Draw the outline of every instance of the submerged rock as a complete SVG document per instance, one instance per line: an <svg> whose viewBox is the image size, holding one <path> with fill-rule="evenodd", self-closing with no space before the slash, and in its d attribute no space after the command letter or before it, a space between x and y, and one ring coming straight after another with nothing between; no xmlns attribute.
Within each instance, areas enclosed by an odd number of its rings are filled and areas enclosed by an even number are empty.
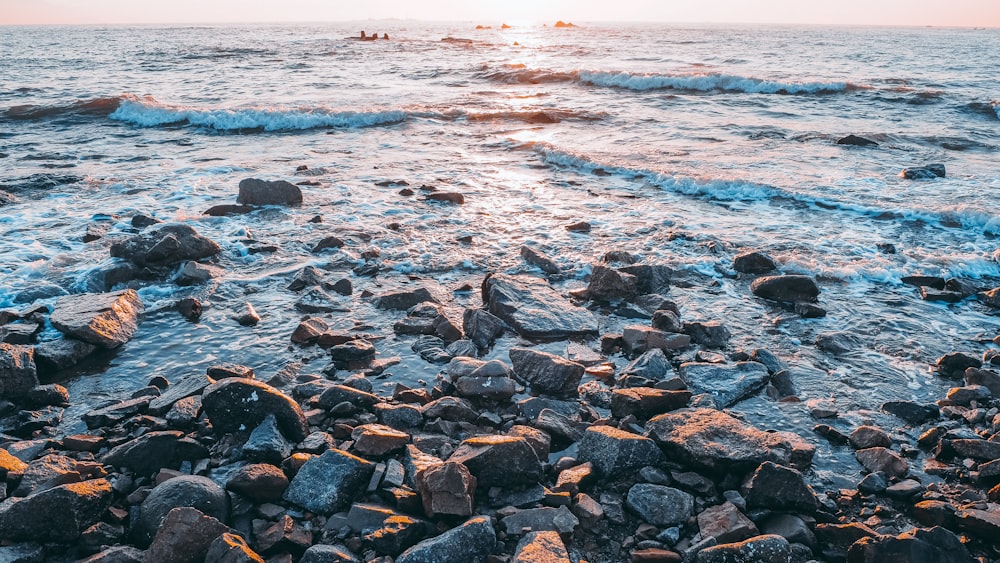
<svg viewBox="0 0 1000 563"><path fill-rule="evenodd" d="M740 362L734 365L689 362L680 365L679 375L690 391L695 394L706 393L712 396L719 408L729 407L764 387L770 377L767 367L755 362Z"/></svg>
<svg viewBox="0 0 1000 563"><path fill-rule="evenodd" d="M753 294L759 297L779 302L792 303L800 301L814 302L821 291L811 277L803 275L781 275L762 277L755 280L751 285L751 290Z"/></svg>
<svg viewBox="0 0 1000 563"><path fill-rule="evenodd" d="M135 290L130 289L111 293L95 294L79 294L62 297L56 302L50 321L55 328L72 337L107 349L119 347L130 339L138 328L138 317L144 310L143 304Z"/></svg>
<svg viewBox="0 0 1000 563"><path fill-rule="evenodd" d="M213 241L201 235L192 227L182 224L166 224L124 241L114 243L110 248L111 257L124 258L139 266L167 266L190 260L196 261L211 257L221 252L221 247Z"/></svg>
<svg viewBox="0 0 1000 563"><path fill-rule="evenodd" d="M514 276L503 274L493 274L486 277L483 283L483 302L489 312L506 322L521 335L528 338L551 339L560 339L575 336L593 335L597 333L597 321L593 314L585 309L575 306L552 289L543 279L526 276Z"/></svg>
<svg viewBox="0 0 1000 563"><path fill-rule="evenodd" d="M733 260L733 269L740 273L759 274L763 274L774 270L776 265L773 259L765 253L758 251L746 251L735 256Z"/></svg>
<svg viewBox="0 0 1000 563"><path fill-rule="evenodd" d="M838 139L837 144L840 145L863 146L878 146L878 143L869 139L854 135L853 133L848 136Z"/></svg>

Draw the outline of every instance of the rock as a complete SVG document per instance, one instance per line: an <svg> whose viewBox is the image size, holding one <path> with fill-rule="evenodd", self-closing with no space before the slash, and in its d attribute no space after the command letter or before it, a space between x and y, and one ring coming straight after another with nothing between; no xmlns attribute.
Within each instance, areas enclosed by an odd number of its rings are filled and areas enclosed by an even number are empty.
<svg viewBox="0 0 1000 563"><path fill-rule="evenodd" d="M487 488L495 486L506 487L521 484L535 484L543 477L543 468L533 449L524 438L508 436L487 435L465 439L447 460L464 464L477 479L477 486Z"/></svg>
<svg viewBox="0 0 1000 563"><path fill-rule="evenodd" d="M443 340L435 336L426 335L417 338L411 346L411 349L419 355L426 361L432 363L447 363L453 358L445 349L445 344Z"/></svg>
<svg viewBox="0 0 1000 563"><path fill-rule="evenodd" d="M382 527L362 535L362 539L378 553L382 553L394 556L420 541L427 535L425 523L409 516L403 515L393 515L384 521Z"/></svg>
<svg viewBox="0 0 1000 563"><path fill-rule="evenodd" d="M41 343L34 347L34 358L38 372L44 375L52 374L74 366L98 349L95 345L68 337ZM4 357L0 352L0 358Z"/></svg>
<svg viewBox="0 0 1000 563"><path fill-rule="evenodd" d="M312 253L317 253L332 248L342 248L345 244L343 240L335 236L329 236L325 237L315 244L311 250Z"/></svg>
<svg viewBox="0 0 1000 563"><path fill-rule="evenodd" d="M709 322L692 322L683 324L683 332L691 337L692 342L711 348L721 348L725 347L731 337L731 333L725 325L716 321Z"/></svg>
<svg viewBox="0 0 1000 563"><path fill-rule="evenodd" d="M519 535L533 531L549 531L567 534L571 534L579 524L578 520L565 505L558 508L546 507L520 510L504 518L501 523L508 535Z"/></svg>
<svg viewBox="0 0 1000 563"><path fill-rule="evenodd" d="M223 533L214 540L209 546L204 559L205 563L265 563L264 559L250 548L246 542L241 536L231 533Z"/></svg>
<svg viewBox="0 0 1000 563"><path fill-rule="evenodd" d="M463 464L449 461L445 463L432 465L418 472L416 476L417 489L421 496L425 513L429 517L440 515L463 516L470 516L473 511L473 499L478 481Z"/></svg>
<svg viewBox="0 0 1000 563"><path fill-rule="evenodd" d="M162 526L164 520L173 509L180 507L188 507L199 510L201 514L209 516L224 522L228 519L230 511L229 497L219 485L207 477L188 475L184 475L167 480L155 487L143 502L132 531L133 538L139 546L147 546Z"/></svg>
<svg viewBox="0 0 1000 563"><path fill-rule="evenodd" d="M350 551L340 546L321 544L316 544L306 549L298 563L358 563L358 559L353 556Z"/></svg>
<svg viewBox="0 0 1000 563"><path fill-rule="evenodd" d="M463 194L456 192L433 192L428 194L424 197L428 200L438 201L452 203L459 205L464 204L465 200Z"/></svg>
<svg viewBox="0 0 1000 563"><path fill-rule="evenodd" d="M179 300L176 305L178 312L186 319L191 322L196 322L200 319L203 309L201 302L195 298L188 297Z"/></svg>
<svg viewBox="0 0 1000 563"><path fill-rule="evenodd" d="M223 204L210 207L210 208L203 212L203 215L218 217L233 215L240 215L249 213L255 210L254 206L246 205Z"/></svg>
<svg viewBox="0 0 1000 563"><path fill-rule="evenodd" d="M945 177L946 173L945 165L941 164L930 164L922 167L904 168L900 174L903 178L911 180L925 180Z"/></svg>
<svg viewBox="0 0 1000 563"><path fill-rule="evenodd" d="M613 389L611 399L611 406L612 416L618 419L633 415L641 419L647 419L653 416L678 409L687 406L692 394L686 390L673 391L642 387L625 389Z"/></svg>
<svg viewBox="0 0 1000 563"><path fill-rule="evenodd" d="M140 475L149 475L164 467L171 467L182 457L183 449L181 439L184 433L177 431L156 431L145 433L139 437L116 446L100 457L102 463L119 468L128 468Z"/></svg>
<svg viewBox="0 0 1000 563"><path fill-rule="evenodd" d="M479 563L492 553L496 544L496 535L489 517L479 516L468 520L463 524L435 537L421 542L405 551L396 559L396 563Z"/></svg>
<svg viewBox="0 0 1000 563"><path fill-rule="evenodd" d="M1000 530L1000 515L997 510L995 503L987 510L983 510L976 508L971 508L960 510L957 514L958 528L971 532L978 535L983 538L996 538Z"/></svg>
<svg viewBox="0 0 1000 563"><path fill-rule="evenodd" d="M286 288L290 291L297 292L308 287L318 286L322 285L324 276L318 269L313 266L306 266L297 272L292 281Z"/></svg>
<svg viewBox="0 0 1000 563"><path fill-rule="evenodd" d="M653 312L651 320L651 326L656 329L666 332L675 333L680 333L683 329L683 324L680 319L678 314L670 310L657 310Z"/></svg>
<svg viewBox="0 0 1000 563"><path fill-rule="evenodd" d="M206 387L213 382L205 375L196 375L191 375L169 387L158 396L153 398L148 405L148 411L152 414L158 416L162 415L169 411L173 404L182 399L201 394Z"/></svg>
<svg viewBox="0 0 1000 563"><path fill-rule="evenodd" d="M641 264L625 265L617 270L624 274L629 274L635 277L636 291L638 295L659 294L666 294L669 290L673 271L670 267L663 265Z"/></svg>
<svg viewBox="0 0 1000 563"><path fill-rule="evenodd" d="M603 300L607 301L623 299L628 300L634 299L637 294L636 279L634 275L622 272L606 266L598 264L593 267L590 280L586 292L588 297L595 300Z"/></svg>
<svg viewBox="0 0 1000 563"><path fill-rule="evenodd" d="M308 423L299 405L292 399L267 384L254 380L229 378L216 382L205 389L202 396L202 405L216 432L221 433L247 431L259 425L269 413L274 415L282 431L291 439L297 441L304 439L309 432Z"/></svg>
<svg viewBox="0 0 1000 563"><path fill-rule="evenodd" d="M439 303L438 299L433 296L428 289L422 287L415 290L393 292L384 294L380 296L375 300L375 304L379 309L406 310L425 302Z"/></svg>
<svg viewBox="0 0 1000 563"><path fill-rule="evenodd" d="M410 442L410 434L379 424L367 424L356 427L351 436L354 441L354 449L363 455L376 457L380 457L403 448Z"/></svg>
<svg viewBox="0 0 1000 563"><path fill-rule="evenodd" d="M375 464L337 449L331 449L316 457L311 458L305 463L292 480L284 495L285 500L319 514L332 514L347 507L355 495L364 490L375 468Z"/></svg>
<svg viewBox="0 0 1000 563"><path fill-rule="evenodd" d="M936 420L939 416L939 409L933 405L923 405L910 401L889 401L881 405L881 411L891 414L913 425L921 424L929 420Z"/></svg>
<svg viewBox="0 0 1000 563"><path fill-rule="evenodd" d="M262 319L250 302L245 302L243 307L231 316L232 319L237 321L241 326L256 326L260 321Z"/></svg>
<svg viewBox="0 0 1000 563"><path fill-rule="evenodd" d="M669 527L685 523L687 519L694 515L694 497L687 493L670 487L646 483L638 483L630 488L626 497L626 506L644 521L657 527Z"/></svg>
<svg viewBox="0 0 1000 563"><path fill-rule="evenodd" d="M575 394L585 370L583 365L549 353L521 348L512 348L509 353L515 376L537 391L558 396L570 396Z"/></svg>
<svg viewBox="0 0 1000 563"><path fill-rule="evenodd" d="M243 454L248 460L276 464L280 463L291 454L292 446L282 433L274 415L269 413L261 423L253 429L243 446Z"/></svg>
<svg viewBox="0 0 1000 563"><path fill-rule="evenodd" d="M971 557L963 542L951 532L939 527L927 529L916 528L894 537L890 536L864 537L851 545L848 554L848 562L853 563L880 563L902 561L909 563L973 563L978 560Z"/></svg>
<svg viewBox="0 0 1000 563"><path fill-rule="evenodd" d="M225 273L223 269L213 266L193 261L186 261L174 279L174 282L178 285L184 286L195 285L205 283L214 278L220 277Z"/></svg>
<svg viewBox="0 0 1000 563"><path fill-rule="evenodd" d="M329 327L323 319L315 317L310 317L301 321L293 333L290 338L293 343L305 345L315 343L320 335L327 331Z"/></svg>
<svg viewBox="0 0 1000 563"><path fill-rule="evenodd" d="M877 142L851 134L838 140L837 145L863 146L878 146Z"/></svg>
<svg viewBox="0 0 1000 563"><path fill-rule="evenodd" d="M795 434L784 432L763 432L724 413L713 409L683 409L655 417L646 424L647 434L661 446L668 457L675 458L711 471L748 471L766 461L771 461L780 465L792 465L801 469L808 467L816 448Z"/></svg>
<svg viewBox="0 0 1000 563"><path fill-rule="evenodd" d="M874 447L856 451L855 455L858 461L870 472L882 471L888 475L899 477L905 476L908 472L908 466L905 460L897 454L884 447Z"/></svg>
<svg viewBox="0 0 1000 563"><path fill-rule="evenodd" d="M0 343L0 399L7 399L20 397L25 395L39 384L34 358L34 349L31 347L4 343Z"/></svg>
<svg viewBox="0 0 1000 563"><path fill-rule="evenodd" d="M502 401L507 401L516 393L517 385L513 379L506 377L480 377L466 376L455 381L456 391L460 396L469 398Z"/></svg>
<svg viewBox="0 0 1000 563"><path fill-rule="evenodd" d="M348 402L362 408L369 408L380 402L380 398L376 395L346 386L337 384L338 385L332 385L322 392L317 402L317 406L324 409L329 410L341 403Z"/></svg>
<svg viewBox="0 0 1000 563"><path fill-rule="evenodd" d="M951 353L938 358L935 365L937 373L941 376L946 378L957 379L963 377L969 367L979 369L982 365L980 359L968 354L958 353Z"/></svg>
<svg viewBox="0 0 1000 563"><path fill-rule="evenodd" d="M763 274L771 271L775 269L776 265L773 259L766 254L758 251L744 251L733 258L733 269L740 273L757 274Z"/></svg>
<svg viewBox="0 0 1000 563"><path fill-rule="evenodd" d="M642 387L649 386L666 379L673 374L673 368L663 351L657 347L643 353L624 368L618 378L618 385L624 387Z"/></svg>
<svg viewBox="0 0 1000 563"><path fill-rule="evenodd" d="M762 535L748 539L743 542L724 544L707 548L697 553L696 563L789 563L791 550L788 540L778 535Z"/></svg>
<svg viewBox="0 0 1000 563"><path fill-rule="evenodd" d="M781 466L771 462L763 462L748 479L744 486L744 495L748 508L764 508L770 510L788 510L807 514L811 514L817 510L819 503L815 495L800 472L790 468Z"/></svg>
<svg viewBox="0 0 1000 563"><path fill-rule="evenodd" d="M138 328L138 317L144 310L142 302L135 290L130 289L111 293L99 294L79 294L62 297L56 303L49 320L56 329L72 337L105 348L116 348L128 341Z"/></svg>
<svg viewBox="0 0 1000 563"><path fill-rule="evenodd" d="M369 342L363 339L358 339L339 344L329 347L329 353L333 364L339 369L357 369L368 366L374 360L376 353L375 347ZM320 345L323 345L320 339Z"/></svg>
<svg viewBox="0 0 1000 563"><path fill-rule="evenodd" d="M971 402L975 401L981 404L989 400L992 396L992 392L988 387L980 385L967 385L969 386L951 388L946 397L946 401L952 404L967 406L971 404Z"/></svg>
<svg viewBox="0 0 1000 563"><path fill-rule="evenodd" d="M570 442L578 442L582 437L582 432L576 422L568 417L550 409L543 409L532 423L537 428L547 433L557 440L564 440Z"/></svg>
<svg viewBox="0 0 1000 563"><path fill-rule="evenodd" d="M110 252L111 257L123 258L139 266L168 266L185 261L197 261L211 257L221 252L221 247L213 241L201 235L191 226L180 224L165 224L131 238L111 245Z"/></svg>
<svg viewBox="0 0 1000 563"><path fill-rule="evenodd" d="M504 328L504 324L502 320L485 310L481 309L466 309L463 315L463 331L468 338L477 346L482 349L489 348L497 338L503 334Z"/></svg>
<svg viewBox="0 0 1000 563"><path fill-rule="evenodd" d="M822 350L834 354L841 354L851 352L856 350L862 346L861 338L855 334L850 332L826 332L817 336L816 341L816 346Z"/></svg>
<svg viewBox="0 0 1000 563"><path fill-rule="evenodd" d="M250 499L256 503L279 502L289 484L289 480L279 468L270 464L250 464L241 467L231 475L226 483L226 489L239 494Z"/></svg>
<svg viewBox="0 0 1000 563"><path fill-rule="evenodd" d="M892 441L888 434L884 431L877 427L864 425L857 428L850 434L848 440L854 448L859 450L874 447L882 447L887 448L891 446Z"/></svg>
<svg viewBox="0 0 1000 563"><path fill-rule="evenodd" d="M751 284L751 291L755 296L779 302L793 303L798 301L815 302L820 292L819 288L811 277L802 275L781 275L777 276L769 276L758 278Z"/></svg>
<svg viewBox="0 0 1000 563"><path fill-rule="evenodd" d="M558 532L552 531L536 531L525 535L518 544L511 563L570 563L570 558L565 546Z"/></svg>
<svg viewBox="0 0 1000 563"><path fill-rule="evenodd" d="M111 504L113 497L111 484L104 478L56 486L22 498L8 498L0 504L0 538L7 540L69 543L78 540L82 533L100 519Z"/></svg>
<svg viewBox="0 0 1000 563"><path fill-rule="evenodd" d="M926 301L950 303L957 303L963 300L966 297L962 293L948 290L938 290L927 287L921 287L920 290L921 299Z"/></svg>
<svg viewBox="0 0 1000 563"><path fill-rule="evenodd" d="M766 517L760 521L760 529L762 534L773 535L778 535L783 537L791 543L796 543L815 548L816 544L816 538L809 525L801 518L791 514L774 513Z"/></svg>
<svg viewBox="0 0 1000 563"><path fill-rule="evenodd" d="M764 387L771 376L765 365L754 362L740 362L733 365L723 365L707 363L686 362L679 367L679 374L689 390L695 394L706 393L712 396L719 408L726 408L733 405Z"/></svg>
<svg viewBox="0 0 1000 563"><path fill-rule="evenodd" d="M245 205L300 205L303 200L301 188L284 180L270 181L249 178L240 181L237 203Z"/></svg>
<svg viewBox="0 0 1000 563"><path fill-rule="evenodd" d="M539 268L544 272L548 274L559 274L561 271L559 267L550 257L539 251L527 246L522 246L520 250L520 255L526 262Z"/></svg>
<svg viewBox="0 0 1000 563"><path fill-rule="evenodd" d="M626 353L633 354L656 349L671 352L687 347L691 341L690 335L670 333L639 325L630 325L623 328L622 339Z"/></svg>
<svg viewBox="0 0 1000 563"><path fill-rule="evenodd" d="M216 539L223 535L234 531L214 517L205 514L193 507L178 507L169 511L163 519L144 557L144 561L155 561L159 563L197 563L204 562L210 547Z"/></svg>
<svg viewBox="0 0 1000 563"><path fill-rule="evenodd" d="M728 501L722 504L710 507L698 514L698 526L702 538L714 538L720 544L742 541L759 534L756 525L748 518L733 504Z"/></svg>
<svg viewBox="0 0 1000 563"><path fill-rule="evenodd" d="M646 437L609 426L590 426L579 443L578 460L583 463L591 463L601 477L609 477L622 474L649 465L656 465L663 460L663 454L653 441Z"/></svg>
<svg viewBox="0 0 1000 563"><path fill-rule="evenodd" d="M545 339L561 339L574 336L585 336L597 334L597 320L588 310L573 305L553 290L544 280L526 276L512 276L504 274L491 274L483 282L483 301L488 311L511 326L523 337Z"/></svg>
<svg viewBox="0 0 1000 563"><path fill-rule="evenodd" d="M565 229L569 231L574 232L589 233L592 227L590 223L583 221L579 221L565 226Z"/></svg>
<svg viewBox="0 0 1000 563"><path fill-rule="evenodd" d="M125 419L145 411L151 401L151 397L145 396L116 403L109 406L93 410L88 412L81 417L86 424L89 430L105 426L112 426L120 422Z"/></svg>
<svg viewBox="0 0 1000 563"><path fill-rule="evenodd" d="M296 301L295 308L301 312L312 313L349 312L350 308L342 303L336 298L332 296L318 287L313 287Z"/></svg>
<svg viewBox="0 0 1000 563"><path fill-rule="evenodd" d="M979 460L988 461L1000 460L1000 441L992 441L977 439L953 439L942 441L942 450L950 449L958 456L964 458L971 458Z"/></svg>

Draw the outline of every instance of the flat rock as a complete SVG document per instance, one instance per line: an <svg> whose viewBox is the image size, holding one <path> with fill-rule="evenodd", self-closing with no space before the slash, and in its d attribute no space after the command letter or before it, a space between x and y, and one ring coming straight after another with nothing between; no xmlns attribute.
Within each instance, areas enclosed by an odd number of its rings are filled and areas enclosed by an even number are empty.
<svg viewBox="0 0 1000 563"><path fill-rule="evenodd" d="M803 275L780 275L778 276L769 276L758 278L751 284L751 290L754 295L762 298L780 302L792 303L800 301L815 302L820 292L816 283L811 277Z"/></svg>
<svg viewBox="0 0 1000 563"><path fill-rule="evenodd" d="M520 255L526 262L539 268L544 272L548 274L559 274L561 270L559 267L551 258L540 251L527 246L522 246L520 250Z"/></svg>
<svg viewBox="0 0 1000 563"><path fill-rule="evenodd" d="M111 245L110 252L111 257L124 258L139 266L167 266L190 260L196 261L211 257L221 252L221 248L217 243L201 235L191 226L180 224L165 224L128 239Z"/></svg>
<svg viewBox="0 0 1000 563"><path fill-rule="evenodd" d="M205 389L202 396L202 403L204 411L211 421L216 432L230 432L247 431L259 425L268 414L273 414L282 430L291 440L300 441L309 433L308 423L299 405L289 397L267 384L254 380L229 378L216 382Z"/></svg>
<svg viewBox="0 0 1000 563"><path fill-rule="evenodd" d="M285 500L316 513L328 515L344 509L351 503L353 497L364 490L375 468L375 464L337 449L331 449L316 457L309 459L300 469L291 482L284 495Z"/></svg>
<svg viewBox="0 0 1000 563"><path fill-rule="evenodd" d="M380 309L403 310L407 310L419 304L426 302L439 303L438 299L426 288L421 287L414 290L408 290L392 292L383 294L375 300L375 305Z"/></svg>
<svg viewBox="0 0 1000 563"><path fill-rule="evenodd" d="M609 426L590 426L584 433L583 439L579 442L578 461L591 463L601 476L609 477L650 465L655 465L663 460L663 455L654 441L646 437Z"/></svg>
<svg viewBox="0 0 1000 563"><path fill-rule="evenodd" d="M658 527L669 527L685 523L687 519L694 515L694 497L688 493L666 486L647 483L638 483L630 488L626 497L626 506L644 521Z"/></svg>
<svg viewBox="0 0 1000 563"><path fill-rule="evenodd" d="M597 321L593 314L585 309L575 306L552 289L544 280L528 276L514 276L503 274L492 274L483 281L483 301L488 311L511 326L521 335L527 338L550 339L560 339L576 336L585 336L597 334Z"/></svg>
<svg viewBox="0 0 1000 563"><path fill-rule="evenodd" d="M171 467L180 456L183 433L179 431L153 431L121 444L111 449L100 458L102 463L119 468L128 468L141 475L148 475L164 467Z"/></svg>
<svg viewBox="0 0 1000 563"><path fill-rule="evenodd" d="M239 182L239 191L236 203L244 205L300 205L303 200L301 189L297 186L289 182L281 180L269 181L251 178L247 178Z"/></svg>
<svg viewBox="0 0 1000 563"><path fill-rule="evenodd" d="M113 500L112 485L104 478L57 486L23 498L9 498L0 504L0 538L17 541L32 541L69 543L78 540L82 533L101 518Z"/></svg>
<svg viewBox="0 0 1000 563"><path fill-rule="evenodd" d="M569 554L558 532L552 531L539 531L526 534L518 544L511 563L570 563Z"/></svg>
<svg viewBox="0 0 1000 563"><path fill-rule="evenodd" d="M50 318L52 325L60 331L74 338L105 348L117 348L129 340L138 328L138 317L145 310L142 302L135 290L128 289L119 292L96 294L79 294L62 297L56 303Z"/></svg>
<svg viewBox="0 0 1000 563"><path fill-rule="evenodd" d="M213 381L206 375L196 374L187 376L187 377L171 385L158 396L153 398L148 405L148 411L152 414L158 416L167 412L179 400L201 394Z"/></svg>
<svg viewBox="0 0 1000 563"><path fill-rule="evenodd" d="M4 343L0 343L0 399L17 398L25 395L39 384L36 366L34 360L34 351L32 347Z"/></svg>
<svg viewBox="0 0 1000 563"><path fill-rule="evenodd" d="M881 404L881 411L894 415L910 424L916 425L921 424L927 421L937 419L940 414L938 407L934 405L926 405L917 403L910 401L889 401Z"/></svg>
<svg viewBox="0 0 1000 563"><path fill-rule="evenodd" d="M848 438L851 445L856 449L864 449L874 447L890 447L892 442L888 434L883 430L877 427L867 425L863 425L852 431Z"/></svg>
<svg viewBox="0 0 1000 563"><path fill-rule="evenodd" d="M706 393L712 396L719 408L726 408L733 405L764 387L770 377L767 367L755 362L740 362L733 365L724 365L709 363L686 362L679 367L679 374L689 390L695 394Z"/></svg>
<svg viewBox="0 0 1000 563"><path fill-rule="evenodd" d="M501 524L507 534L514 536L532 532L547 531L567 534L571 534L579 524L579 521L565 505L557 508L545 507L520 510L502 519Z"/></svg>
<svg viewBox="0 0 1000 563"><path fill-rule="evenodd" d="M521 484L535 484L543 477L543 468L534 450L524 438L511 436L487 435L465 439L447 460L465 465L476 478L479 487L508 487Z"/></svg>
<svg viewBox="0 0 1000 563"><path fill-rule="evenodd" d="M583 365L553 354L524 348L512 348L509 352L509 357L512 363L515 376L537 391L558 396L568 396L575 395L585 370Z"/></svg>
<svg viewBox="0 0 1000 563"><path fill-rule="evenodd" d="M62 338L40 343L34 347L34 358L39 374L52 374L74 366L98 349L95 345L79 340L68 338Z"/></svg>
<svg viewBox="0 0 1000 563"><path fill-rule="evenodd" d="M790 562L791 550L789 542L783 537L776 535L763 535L754 537L738 543L724 544L707 548L699 552L695 559L696 563L786 563Z"/></svg>
<svg viewBox="0 0 1000 563"><path fill-rule="evenodd" d="M396 563L479 563L492 553L496 545L496 535L489 517L480 516L468 520L460 526L451 529L438 536L423 541L405 551L396 559Z"/></svg>
<svg viewBox="0 0 1000 563"><path fill-rule="evenodd" d="M356 427L351 436L354 441L354 449L362 455L380 457L394 451L403 449L410 440L409 434L381 424L365 424Z"/></svg>

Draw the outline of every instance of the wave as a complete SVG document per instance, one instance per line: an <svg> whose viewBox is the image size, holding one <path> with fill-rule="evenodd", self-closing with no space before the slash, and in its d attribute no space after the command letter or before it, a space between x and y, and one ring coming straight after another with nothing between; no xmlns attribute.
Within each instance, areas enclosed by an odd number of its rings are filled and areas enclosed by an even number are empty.
<svg viewBox="0 0 1000 563"><path fill-rule="evenodd" d="M484 69L479 74L480 78L501 82L535 84L576 82L592 86L642 91L649 90L675 90L708 92L712 91L766 94L830 94L867 88L848 82L786 82L718 73L700 73L666 74L594 71L585 70L559 71L527 68L523 65L509 65L501 70Z"/></svg>
<svg viewBox="0 0 1000 563"><path fill-rule="evenodd" d="M989 102L974 102L966 104L963 109L970 114L984 116L993 119L1000 119L1000 100L993 100Z"/></svg>
<svg viewBox="0 0 1000 563"><path fill-rule="evenodd" d="M124 97L104 97L86 100L80 100L65 104L43 105L33 105L29 104L13 106L4 111L2 115L7 119L19 121L32 121L67 116L108 116L118 109Z"/></svg>

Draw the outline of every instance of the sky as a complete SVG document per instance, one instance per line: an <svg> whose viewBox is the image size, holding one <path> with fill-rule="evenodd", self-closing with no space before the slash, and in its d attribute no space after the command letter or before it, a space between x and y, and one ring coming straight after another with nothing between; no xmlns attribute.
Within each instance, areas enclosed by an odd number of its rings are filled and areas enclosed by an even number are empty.
<svg viewBox="0 0 1000 563"><path fill-rule="evenodd" d="M0 0L0 24L78 24L300 22L346 21L392 18L443 21L470 21L480 23L514 22L597 21L664 22L770 23L1000 27L1000 0L846 0L824 1L800 0Z"/></svg>

